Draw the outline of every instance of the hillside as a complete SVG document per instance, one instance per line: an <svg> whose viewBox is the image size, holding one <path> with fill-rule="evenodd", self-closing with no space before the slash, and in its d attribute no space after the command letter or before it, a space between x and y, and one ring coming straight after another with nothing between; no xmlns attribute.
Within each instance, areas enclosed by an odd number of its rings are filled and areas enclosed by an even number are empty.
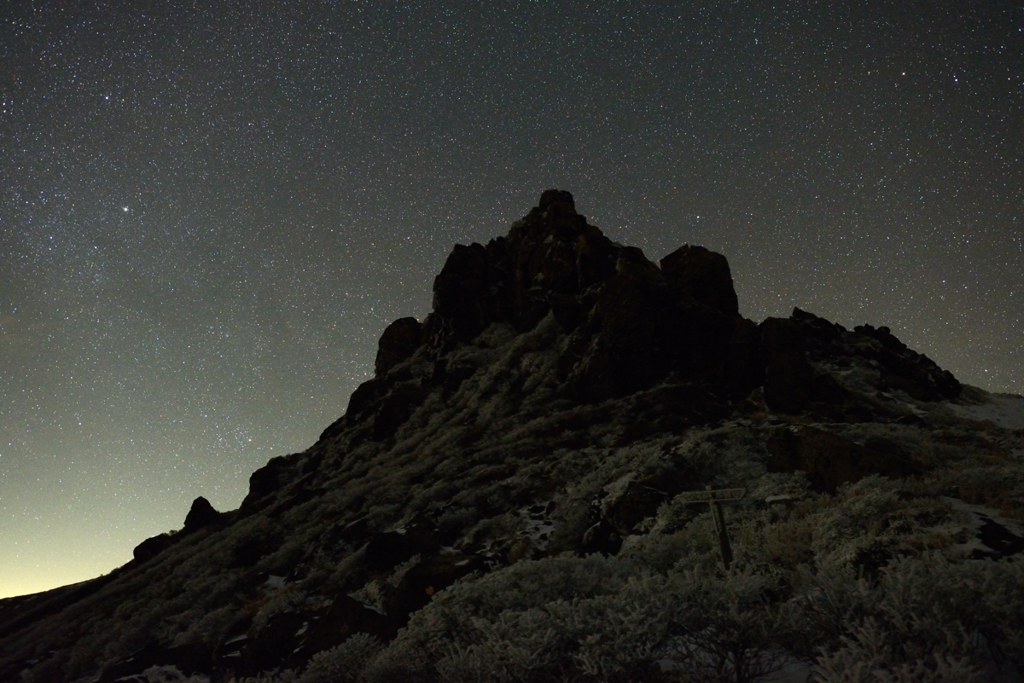
<svg viewBox="0 0 1024 683"><path fill-rule="evenodd" d="M180 530L142 541L133 561L102 578L36 595L0 601L0 681L200 680L205 681L711 681L792 680L849 681L1020 680L1024 645L1024 399L970 388L879 326L846 329L803 310L757 324L742 317L725 256L686 245L654 264L639 249L614 243L577 213L570 193L548 189L529 214L487 245L456 246L434 283L433 311L424 321L402 317L382 332L373 378L355 390L344 413L307 451L275 458L251 475L248 493L238 510L219 512L198 498ZM708 489L723 492L724 534L718 531Z"/></svg>

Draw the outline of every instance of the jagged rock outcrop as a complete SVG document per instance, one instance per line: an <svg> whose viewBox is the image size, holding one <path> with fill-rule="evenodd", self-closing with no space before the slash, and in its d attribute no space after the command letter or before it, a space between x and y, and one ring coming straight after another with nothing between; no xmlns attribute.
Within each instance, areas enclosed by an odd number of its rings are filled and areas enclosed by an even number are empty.
<svg viewBox="0 0 1024 683"><path fill-rule="evenodd" d="M149 538L145 540L133 549L133 556L135 561L140 563L145 562L153 558L174 544L179 539L176 534L164 533Z"/></svg>
<svg viewBox="0 0 1024 683"><path fill-rule="evenodd" d="M736 401L761 384L768 408L790 414L809 414L850 421L874 420L891 411L844 386L834 371L855 369L870 376L877 391L901 390L918 399L934 401L955 398L960 384L931 360L905 347L887 328L857 327L853 332L797 308L789 319L769 318L758 326L741 316L726 257L697 246L683 246L654 265L639 249L615 244L577 213L570 193L548 189L535 208L505 235L485 245L456 246L434 283L434 309L422 325L413 318L401 318L386 329L380 340L375 377L354 391L344 418L324 432L323 439L336 434L344 427L364 425L367 439L388 440L439 385L450 396L476 368L452 362L452 351L471 342L492 325L508 324L519 333L530 332L549 314L557 324L558 361L550 380L560 396L585 404L623 397L664 383L695 386L724 401Z"/></svg>
<svg viewBox="0 0 1024 683"><path fill-rule="evenodd" d="M869 325L858 326L851 332L843 327L796 308L789 319L768 318L761 325L760 356L765 398L769 407L789 414L816 413L839 419L867 420L877 417L872 409L836 379L835 374L857 374L878 392L901 391L918 400L929 401L949 400L959 396L961 385L948 371L944 371L930 359L909 349L885 328L875 328Z"/></svg>
<svg viewBox="0 0 1024 683"><path fill-rule="evenodd" d="M213 508L207 499L200 496L195 499L184 521L183 528L177 531L159 534L145 540L133 549L133 557L135 563L147 562L179 542L186 536L195 532L223 521L224 515Z"/></svg>
<svg viewBox="0 0 1024 683"><path fill-rule="evenodd" d="M209 502L206 498L200 496L195 499L184 521L183 532L188 533L196 531L202 528L218 522L222 516Z"/></svg>
<svg viewBox="0 0 1024 683"><path fill-rule="evenodd" d="M248 493L237 511L219 512L197 497L180 531L147 539L136 548L133 563L78 589L0 605L0 681L31 674L31 680L144 677L148 667L173 665L223 682L308 667L313 657L361 633L377 639L365 647L407 647L427 629L451 626L449 639L487 630L488 608L510 615L550 578L526 580L532 567L606 572L580 591L642 590L622 573L627 565L652 580L716 562L711 513L678 497L710 486L748 491L727 512L745 525L734 551L743 572L779 561L788 577L842 561L874 573L914 546L901 538L910 516L883 516L930 495L919 518L930 525L926 545L945 533L943 548L978 542L963 552L973 558L1010 556L1024 548L1005 520L959 528L947 498L1012 509L1017 482L1007 464L1024 448L1024 436L967 422L950 407L950 400L985 400L977 389L966 399L957 379L880 327L844 328L802 310L757 324L741 316L727 259L702 247L686 245L654 263L638 249L615 243L578 213L570 193L549 189L525 217L487 245L455 246L434 282L433 311L422 320L401 317L380 338L372 379L355 389L343 414L306 451L275 457L250 476ZM429 610L455 609L435 595L461 591L505 572L511 577L506 590L465 598L473 607L456 620ZM419 659L395 655L370 680L431 679L408 669L444 653L418 654ZM829 510L865 484L879 488L864 499L829 523ZM962 464L944 464L963 453L973 454L989 468L962 477ZM528 614L564 614L576 587L557 594L557 607ZM880 479L916 486L912 494L875 485ZM557 666L575 666L585 638ZM799 585L762 595L780 601ZM872 526L863 538L846 539L859 526ZM449 651L472 654L459 641Z"/></svg>
<svg viewBox="0 0 1024 683"><path fill-rule="evenodd" d="M532 330L549 314L557 321L559 358L552 378L560 395L580 402L597 402L645 390L662 381L697 384L722 397L742 397L757 384L757 326L740 316L727 259L701 247L685 246L662 260L662 268L647 259L639 249L615 244L577 212L570 193L548 189L532 212L514 224L508 234L485 245L456 246L434 282L433 311L422 325L408 317L391 324L380 339L375 378L359 387L352 395L344 420L325 431L323 438L338 433L343 425L369 424L367 437L377 440L391 438L434 387L443 386L450 395L473 370L450 362L451 351L470 342L492 325L508 324L520 334ZM416 355L431 364L429 375L412 376L406 360Z"/></svg>

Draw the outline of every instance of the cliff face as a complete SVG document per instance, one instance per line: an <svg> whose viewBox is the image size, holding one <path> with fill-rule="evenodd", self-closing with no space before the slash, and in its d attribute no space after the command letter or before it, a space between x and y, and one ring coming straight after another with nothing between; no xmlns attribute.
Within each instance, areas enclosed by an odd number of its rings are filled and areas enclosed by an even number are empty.
<svg viewBox="0 0 1024 683"><path fill-rule="evenodd" d="M251 476L249 493L238 510L220 513L198 498L181 530L146 540L126 567L84 585L0 602L0 680L106 680L171 671L221 680L303 670L304 680L499 680L554 680L692 680L713 671L728 680L754 680L737 655L757 651L759 665L809 666L816 658L855 657L841 638L860 627L813 601L826 577L868 575L884 603L890 573L910 556L928 570L954 572L981 562L988 581L1012 580L1020 564L993 562L1020 553L1022 432L966 419L989 404L1016 411L1016 400L966 388L926 357L907 348L884 327L844 328L800 310L756 324L740 316L727 259L699 246L684 246L654 264L638 249L613 243L576 211L570 193L548 189L528 215L487 245L456 246L434 283L433 311L422 323L412 317L394 321L381 335L373 378L354 391L346 411L306 452L275 458ZM686 502L708 487L746 490L728 512L734 559L726 573L709 507ZM728 629L707 619L747 613L769 625L743 646L707 639ZM869 594L854 583L825 587L855 601ZM1012 650L1014 634L1001 632L984 636ZM1002 619L1024 600L1001 596ZM971 666L995 665L974 652ZM620 612L640 619L625 625Z"/></svg>

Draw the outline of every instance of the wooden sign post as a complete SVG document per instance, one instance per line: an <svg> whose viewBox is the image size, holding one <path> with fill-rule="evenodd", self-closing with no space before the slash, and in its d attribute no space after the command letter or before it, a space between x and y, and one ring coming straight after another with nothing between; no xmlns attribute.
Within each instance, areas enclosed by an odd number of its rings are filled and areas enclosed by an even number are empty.
<svg viewBox="0 0 1024 683"><path fill-rule="evenodd" d="M721 506L721 502L727 502L741 499L745 494L745 488L713 490L708 486L706 491L697 491L685 492L678 495L677 499L684 503L709 503L719 538L722 560L727 571L733 559L730 544L725 524L724 513Z"/></svg>

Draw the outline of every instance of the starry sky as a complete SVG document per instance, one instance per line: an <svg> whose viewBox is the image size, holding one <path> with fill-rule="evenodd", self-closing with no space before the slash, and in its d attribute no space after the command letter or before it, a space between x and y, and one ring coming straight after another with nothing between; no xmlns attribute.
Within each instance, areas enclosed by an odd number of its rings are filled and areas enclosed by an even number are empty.
<svg viewBox="0 0 1024 683"><path fill-rule="evenodd" d="M845 325L881 324L967 382L993 391L1024 392L1024 171L1024 8L1013 2L836 2L752 3L425 0L208 2L7 0L0 16L0 596L32 592L97 576L130 559L133 547L148 536L180 527L193 499L202 494L220 510L238 507L251 472L273 456L303 450L343 411L351 390L371 376L377 338L391 319L430 312L431 283L452 246L502 235L550 186L573 191L578 210L611 237L658 259L685 242L702 244L729 257L743 314L757 321L799 306Z"/></svg>

